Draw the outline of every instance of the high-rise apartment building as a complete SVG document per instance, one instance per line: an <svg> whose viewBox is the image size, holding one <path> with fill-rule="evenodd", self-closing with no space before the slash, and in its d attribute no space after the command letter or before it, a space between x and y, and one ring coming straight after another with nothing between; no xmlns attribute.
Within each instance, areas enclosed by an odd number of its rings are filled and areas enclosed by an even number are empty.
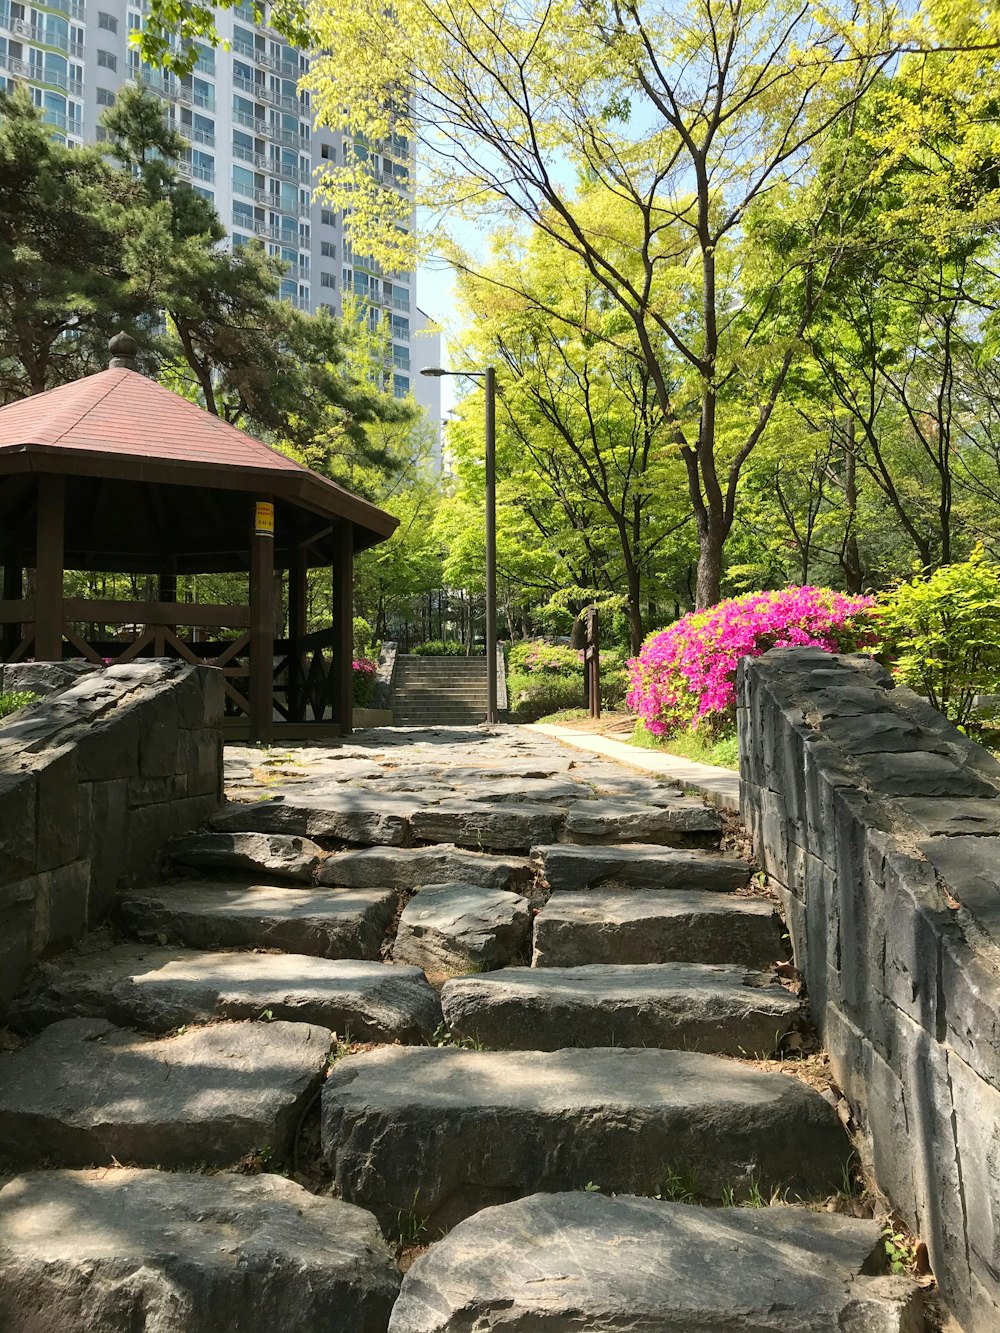
<svg viewBox="0 0 1000 1333"><path fill-rule="evenodd" d="M326 160L343 161L345 152L361 156L385 188L410 194L411 146L400 135L378 145L355 142L313 126L309 95L298 92L298 81L309 61L265 24L255 22L252 3L215 12L221 47L199 46L193 72L184 78L143 65L128 36L142 26L149 0L0 0L0 86L23 82L55 134L71 145L101 139L100 115L125 83L145 84L164 102L170 122L189 144L179 167L195 189L211 200L237 246L255 236L288 265L281 287L282 296L308 312L325 306L342 315L346 296L359 297L371 323L391 336L391 366L385 370L398 397L411 391L440 425L435 383L419 379L420 366L438 363L438 337L412 337L428 323L416 307L413 273L385 273L377 264L353 254L344 239L342 215L315 197L314 170Z"/></svg>

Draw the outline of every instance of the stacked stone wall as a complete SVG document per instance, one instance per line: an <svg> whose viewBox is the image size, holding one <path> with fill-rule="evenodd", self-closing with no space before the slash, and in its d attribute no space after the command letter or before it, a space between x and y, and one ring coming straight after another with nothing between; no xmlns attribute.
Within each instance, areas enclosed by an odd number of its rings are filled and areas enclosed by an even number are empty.
<svg viewBox="0 0 1000 1333"><path fill-rule="evenodd" d="M1000 765L913 692L900 687L872 660L789 648L741 663L738 704L742 812L761 862L783 902L797 965L805 978L813 1014L832 1059L833 1071L863 1134L879 1184L908 1224L927 1241L936 1276L967 1333L1000 1331Z"/></svg>
<svg viewBox="0 0 1000 1333"><path fill-rule="evenodd" d="M118 666L83 676L76 684L0 721L0 1011L7 1005L28 966L52 947L71 942L99 921L118 891L139 883L153 871L161 845L171 835L194 827L218 808L222 798L222 740L223 682L221 673L180 663L161 661Z"/></svg>

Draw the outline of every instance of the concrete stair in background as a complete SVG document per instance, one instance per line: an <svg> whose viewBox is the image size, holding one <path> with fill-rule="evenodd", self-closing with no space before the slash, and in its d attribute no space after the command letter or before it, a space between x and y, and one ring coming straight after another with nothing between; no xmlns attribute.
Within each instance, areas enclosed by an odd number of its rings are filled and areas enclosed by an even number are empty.
<svg viewBox="0 0 1000 1333"><path fill-rule="evenodd" d="M485 721L487 709L487 674L485 657L428 657L412 655L399 655L396 660L390 699L394 725L411 726L456 725L478 725Z"/></svg>

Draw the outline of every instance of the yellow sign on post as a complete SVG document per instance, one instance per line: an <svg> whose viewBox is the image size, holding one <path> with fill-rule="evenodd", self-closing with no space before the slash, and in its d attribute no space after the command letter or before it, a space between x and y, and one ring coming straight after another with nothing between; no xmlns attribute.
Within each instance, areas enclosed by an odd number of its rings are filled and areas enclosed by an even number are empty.
<svg viewBox="0 0 1000 1333"><path fill-rule="evenodd" d="M272 503L257 501L255 507L255 535L274 536L274 507Z"/></svg>

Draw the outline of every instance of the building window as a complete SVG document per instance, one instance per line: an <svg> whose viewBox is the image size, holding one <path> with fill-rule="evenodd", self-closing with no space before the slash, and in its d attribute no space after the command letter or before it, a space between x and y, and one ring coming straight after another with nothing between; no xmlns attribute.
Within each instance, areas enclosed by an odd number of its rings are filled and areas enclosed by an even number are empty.
<svg viewBox="0 0 1000 1333"><path fill-rule="evenodd" d="M321 158L325 160L335 160L335 150L333 146L328 144L323 144L321 147Z"/></svg>
<svg viewBox="0 0 1000 1333"><path fill-rule="evenodd" d="M393 393L396 398L403 398L409 393L410 387L410 381L405 375L393 374Z"/></svg>
<svg viewBox="0 0 1000 1333"><path fill-rule="evenodd" d="M100 29L106 30L112 33L117 33L118 29L118 19L111 15L103 12L99 12L98 17L98 25Z"/></svg>
<svg viewBox="0 0 1000 1333"><path fill-rule="evenodd" d="M96 96L97 104L101 106L110 106L114 105L115 99L115 94L107 89L101 88L96 89Z"/></svg>
<svg viewBox="0 0 1000 1333"><path fill-rule="evenodd" d="M336 259L336 244L328 241L321 241L321 253L322 257L331 258Z"/></svg>
<svg viewBox="0 0 1000 1333"><path fill-rule="evenodd" d="M326 288L336 288L336 279L334 274L326 272L322 272L320 278L320 286Z"/></svg>
<svg viewBox="0 0 1000 1333"><path fill-rule="evenodd" d="M116 71L117 67L117 57L112 53L99 49L97 53L97 63L99 67L107 68L112 71Z"/></svg>
<svg viewBox="0 0 1000 1333"><path fill-rule="evenodd" d="M336 225L336 215L335 211L328 209L322 209L320 217L321 223L332 227Z"/></svg>

